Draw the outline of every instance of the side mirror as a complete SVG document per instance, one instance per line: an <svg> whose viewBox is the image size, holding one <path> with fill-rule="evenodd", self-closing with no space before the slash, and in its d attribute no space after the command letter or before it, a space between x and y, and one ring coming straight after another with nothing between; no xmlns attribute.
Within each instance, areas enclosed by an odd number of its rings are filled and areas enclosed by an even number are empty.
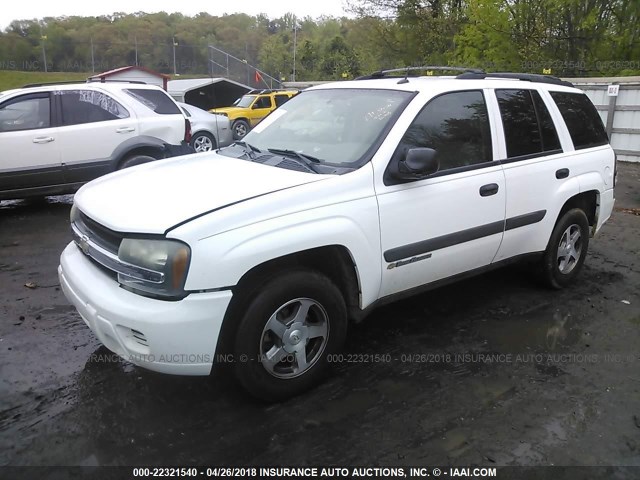
<svg viewBox="0 0 640 480"><path fill-rule="evenodd" d="M413 180L423 178L438 171L439 167L439 162L437 158L437 151L430 148L412 148L407 151L405 158L400 160L398 164L398 177L404 180Z"/></svg>

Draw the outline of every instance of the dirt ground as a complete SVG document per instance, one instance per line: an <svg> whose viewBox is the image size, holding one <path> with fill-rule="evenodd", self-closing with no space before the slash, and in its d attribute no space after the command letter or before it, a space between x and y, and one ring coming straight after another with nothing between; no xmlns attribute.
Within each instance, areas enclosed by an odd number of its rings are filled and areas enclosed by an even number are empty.
<svg viewBox="0 0 640 480"><path fill-rule="evenodd" d="M538 286L523 268L504 269L384 307L350 330L345 359L324 384L304 395L281 404L265 405L250 399L229 380L158 375L118 360L99 343L61 293L56 272L60 252L70 240L68 217L72 196L52 197L43 202L0 201L0 465L488 465L587 465L640 466L640 172L640 164L620 164L616 212L590 245L590 254L577 284L560 292ZM382 354L386 362L363 362L359 354Z"/></svg>

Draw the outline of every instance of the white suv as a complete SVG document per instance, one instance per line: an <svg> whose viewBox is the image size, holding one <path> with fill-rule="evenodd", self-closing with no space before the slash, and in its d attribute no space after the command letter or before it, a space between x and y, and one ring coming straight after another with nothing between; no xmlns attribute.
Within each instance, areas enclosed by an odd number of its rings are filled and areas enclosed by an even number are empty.
<svg viewBox="0 0 640 480"><path fill-rule="evenodd" d="M188 144L190 137L190 125L173 99L158 87L144 84L124 83L92 83L38 85L4 92L0 96L0 199L72 193L89 180L118 169L154 160L194 152Z"/></svg>
<svg viewBox="0 0 640 480"><path fill-rule="evenodd" d="M524 258L535 260L546 283L558 289L574 280L585 259L589 240L610 216L614 202L615 157L596 109L582 92L553 77L468 72L455 77L396 77L384 72L366 79L322 85L304 91L257 125L244 140L222 150L138 167L98 179L77 192L71 218L75 239L62 253L59 274L63 291L105 346L136 364L159 372L207 376L215 364L231 366L243 387L256 396L275 401L298 393L314 384L343 345L349 321L361 319L377 305Z"/></svg>

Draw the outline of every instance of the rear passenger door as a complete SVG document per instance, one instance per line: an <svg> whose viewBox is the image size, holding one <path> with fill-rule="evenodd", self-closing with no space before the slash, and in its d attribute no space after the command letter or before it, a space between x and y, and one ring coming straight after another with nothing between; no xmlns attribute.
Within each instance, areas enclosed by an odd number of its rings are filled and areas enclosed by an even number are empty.
<svg viewBox="0 0 640 480"><path fill-rule="evenodd" d="M577 183L572 174L572 159L564 150L556 126L562 122L558 115L548 106L553 106L548 92L520 88L516 89L495 89L495 95L499 108L505 140L501 145L501 160L506 180L506 192L507 196L505 230L504 237L496 261L527 253L541 251L545 249L561 206L577 187Z"/></svg>
<svg viewBox="0 0 640 480"><path fill-rule="evenodd" d="M60 145L66 183L83 183L112 171L112 154L121 143L137 135L136 119L130 116L128 110L108 94L94 90L57 90L56 97L61 114Z"/></svg>
<svg viewBox="0 0 640 480"><path fill-rule="evenodd" d="M403 291L490 264L498 250L503 233L505 206L505 183L501 165L493 160L492 128L483 90L471 90L443 94L430 100L417 115L403 136L383 176L377 173L376 190L379 208L383 268L380 297ZM409 149L423 147L436 149L440 170L426 178L407 182L398 181L387 174Z"/></svg>

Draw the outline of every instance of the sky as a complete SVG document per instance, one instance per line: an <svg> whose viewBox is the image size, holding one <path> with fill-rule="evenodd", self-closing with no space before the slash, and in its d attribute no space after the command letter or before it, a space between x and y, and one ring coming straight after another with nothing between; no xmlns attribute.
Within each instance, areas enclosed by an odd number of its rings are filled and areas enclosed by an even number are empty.
<svg viewBox="0 0 640 480"><path fill-rule="evenodd" d="M178 12L190 16L203 12L216 16L234 13L245 13L251 15L264 13L270 18L277 18L289 12L301 17L308 16L315 18L325 15L330 16L338 16L347 15L345 0L194 0L179 1L173 0L53 0L29 0L23 1L5 0L0 8L0 30L4 30L14 20L41 18L51 16L96 16L122 12L128 13L143 12L152 13L162 11L170 13Z"/></svg>

